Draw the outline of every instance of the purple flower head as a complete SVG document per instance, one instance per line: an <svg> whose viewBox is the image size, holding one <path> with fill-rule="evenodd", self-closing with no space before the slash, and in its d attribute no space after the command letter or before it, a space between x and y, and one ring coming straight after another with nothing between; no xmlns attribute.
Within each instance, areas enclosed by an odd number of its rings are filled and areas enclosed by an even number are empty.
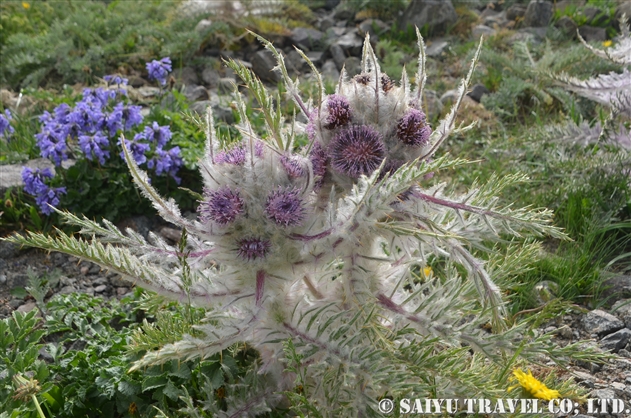
<svg viewBox="0 0 631 418"><path fill-rule="evenodd" d="M386 156L386 147L382 141L380 133L368 126L359 125L355 125L336 134L330 144L329 153L331 160L332 167L337 171L352 178L359 178L360 175L369 175L376 169L377 169Z"/></svg>
<svg viewBox="0 0 631 418"><path fill-rule="evenodd" d="M248 238L246 239L242 239L237 242L239 246L238 251L238 255L244 259L250 261L258 258L262 258L266 256L272 244L267 240L256 238Z"/></svg>
<svg viewBox="0 0 631 418"><path fill-rule="evenodd" d="M80 133L90 133L96 131L102 123L103 115L101 108L92 103L78 102L73 111L68 114L68 121L74 123L79 129Z"/></svg>
<svg viewBox="0 0 631 418"><path fill-rule="evenodd" d="M169 57L165 57L158 61L154 60L146 64L146 66L148 73L149 79L158 81L162 85L166 85L167 76L172 70L171 61Z"/></svg>
<svg viewBox="0 0 631 418"><path fill-rule="evenodd" d="M145 153L150 149L150 145L139 141L145 138L142 134L136 134L133 141L125 140L125 145L131 153L134 160L138 165L145 163L147 160ZM120 156L124 161L125 158L124 153L125 152L121 151ZM118 144L121 145L121 141L119 140Z"/></svg>
<svg viewBox="0 0 631 418"><path fill-rule="evenodd" d="M14 129L10 124L10 120L12 120L12 116L9 110L7 108L4 113L4 116L1 112L0 115L0 136L7 138L12 134L14 133Z"/></svg>
<svg viewBox="0 0 631 418"><path fill-rule="evenodd" d="M175 180L177 184L180 184L181 180L177 175L179 168L184 164L180 154L180 148L176 146L167 151L162 150L161 148L156 149L156 156L147 162L147 167L151 169L155 168L156 174L161 175L165 173L171 176Z"/></svg>
<svg viewBox="0 0 631 418"><path fill-rule="evenodd" d="M396 135L404 144L415 147L426 145L428 143L431 132L431 128L426 123L426 116L422 111L415 109L410 109L398 122Z"/></svg>
<svg viewBox="0 0 631 418"><path fill-rule="evenodd" d="M325 121L326 123L325 127L328 129L334 129L338 127L343 126L350 122L351 118L351 112L350 105L347 98L343 96L335 94L333 94L327 97L327 105L328 114Z"/></svg>
<svg viewBox="0 0 631 418"><path fill-rule="evenodd" d="M257 140L254 145L254 153L257 158L261 158L263 156L264 150L264 145L263 141L259 140Z"/></svg>
<svg viewBox="0 0 631 418"><path fill-rule="evenodd" d="M328 156L324 147L319 142L315 142L310 152L309 156L312 166L314 174L317 178L315 184L315 188L318 189L321 187L326 173Z"/></svg>
<svg viewBox="0 0 631 418"><path fill-rule="evenodd" d="M318 110L316 107L309 115L309 120L305 128L308 138L311 142L315 140L316 130L316 122L318 118L318 114L319 114Z"/></svg>
<svg viewBox="0 0 631 418"><path fill-rule="evenodd" d="M286 172L290 178L296 178L301 177L305 175L305 169L301 163L299 159L285 155L283 155L280 160L281 164Z"/></svg>
<svg viewBox="0 0 631 418"><path fill-rule="evenodd" d="M53 121L42 127L42 132L36 134L37 144L41 151L40 154L43 158L51 158L57 166L61 165L61 161L68 159L67 152L66 138L68 135L68 126L60 125Z"/></svg>
<svg viewBox="0 0 631 418"><path fill-rule="evenodd" d="M201 203L198 210L200 214L200 219L204 222L213 221L219 224L224 225L228 224L234 221L237 216L244 213L244 201L241 197L238 191L231 190L227 185L215 191L207 189L204 190L204 199Z"/></svg>
<svg viewBox="0 0 631 418"><path fill-rule="evenodd" d="M124 78L119 75L106 75L105 77L104 75L104 79L108 84L109 85L116 85L118 86L123 85L127 85L128 83L128 79Z"/></svg>
<svg viewBox="0 0 631 418"><path fill-rule="evenodd" d="M223 163L235 165L244 165L246 158L246 152L245 148L241 145L237 145L228 151L222 151L218 153L215 157L215 164L223 164Z"/></svg>
<svg viewBox="0 0 631 418"><path fill-rule="evenodd" d="M113 110L104 114L102 121L102 125L100 128L104 130L107 130L110 137L114 137L117 131L123 129L123 103L121 102L114 106Z"/></svg>
<svg viewBox="0 0 631 418"><path fill-rule="evenodd" d="M129 130L135 126L139 125L143 121L143 117L141 113L141 107L139 106L132 105L123 108L122 113L122 117L124 122L124 126L125 130Z"/></svg>
<svg viewBox="0 0 631 418"><path fill-rule="evenodd" d="M49 179L53 177L52 171L48 168L41 170L24 167L21 175L25 185L24 188L25 192L35 197L36 199L36 203L44 214L49 215L52 213L52 209L47 205L57 206L59 203L59 196L66 193L66 189L64 187L58 188L52 188L44 183L44 179Z"/></svg>
<svg viewBox="0 0 631 418"><path fill-rule="evenodd" d="M55 207L60 203L60 195L68 193L65 187L61 187L59 188L48 188L43 192L36 197L36 202L43 214L49 215L53 212L52 208L48 205Z"/></svg>
<svg viewBox="0 0 631 418"><path fill-rule="evenodd" d="M62 103L55 108L53 112L54 112L54 119L57 123L62 124L66 124L71 123L68 118L73 109L66 103ZM41 118L39 119L44 122ZM45 112L45 114L47 113L49 112ZM50 116L50 114L47 115Z"/></svg>
<svg viewBox="0 0 631 418"><path fill-rule="evenodd" d="M154 121L151 126L145 126L144 132L146 139L150 142L156 142L158 147L161 148L165 146L167 142L171 139L172 135L169 126L159 126L158 123Z"/></svg>
<svg viewBox="0 0 631 418"><path fill-rule="evenodd" d="M110 157L110 152L106 149L109 145L109 139L100 131L92 135L79 135L79 145L86 158L92 161L95 155L98 159L100 164L105 164L105 159Z"/></svg>
<svg viewBox="0 0 631 418"><path fill-rule="evenodd" d="M271 192L268 197L265 207L265 212L268 218L272 220L277 224L286 227L300 225L304 219L305 215L305 210L302 199L300 196L300 190L296 188L290 189L291 188L281 188Z"/></svg>

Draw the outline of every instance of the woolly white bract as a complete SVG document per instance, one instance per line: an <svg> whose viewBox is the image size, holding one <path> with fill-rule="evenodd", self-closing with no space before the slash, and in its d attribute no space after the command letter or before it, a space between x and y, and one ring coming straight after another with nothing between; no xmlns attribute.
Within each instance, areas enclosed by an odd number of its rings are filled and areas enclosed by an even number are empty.
<svg viewBox="0 0 631 418"><path fill-rule="evenodd" d="M423 113L424 45L419 33L420 65L413 88L404 73L399 85L382 73L368 38L364 47L361 75L349 79L343 71L335 95L327 96L312 63L319 89L314 105L301 99L297 83L288 76L281 54L267 41L260 39L278 60L288 93L308 119L309 145L296 150L294 128L287 129L273 99L248 69L234 62L229 63L261 105L267 130L267 140L258 138L249 123L241 95L236 91L237 107L241 115L242 142L222 150L215 135L210 110L206 116L207 155L200 164L205 187L196 222L183 218L176 204L159 196L125 149L127 161L137 186L165 219L187 231L186 249L170 246L152 233L150 243L132 231L123 234L107 221L102 226L70 214L61 214L88 234L102 238L89 242L60 234L56 239L37 234L11 237L11 241L64 252L95 262L158 294L208 309L207 321L196 327L205 337L191 337L146 354L132 369L173 359L187 360L211 355L242 341L259 351L260 359L246 382L226 386L228 412L207 401L203 406L217 416L251 415L291 401L294 408L330 416L379 416L378 401L381 397L424 396L448 398L503 395L504 372L515 352L528 356L552 350L544 341L531 338L525 328L505 322L500 286L539 251L536 243L518 240L526 235L564 237L550 222L550 211L499 206L498 193L505 187L526 179L522 176L497 177L460 195L449 192L446 184L428 181L432 174L468 163L436 152L455 127L456 112L466 92L479 54L479 47L452 109L432 131ZM491 246L499 240L507 242L516 237L506 254Z"/></svg>

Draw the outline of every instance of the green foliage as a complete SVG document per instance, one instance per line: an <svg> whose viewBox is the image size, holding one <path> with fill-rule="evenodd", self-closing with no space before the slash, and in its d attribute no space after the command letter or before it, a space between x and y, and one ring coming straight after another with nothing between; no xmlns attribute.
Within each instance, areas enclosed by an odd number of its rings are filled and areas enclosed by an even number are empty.
<svg viewBox="0 0 631 418"><path fill-rule="evenodd" d="M14 33L7 33L3 48L3 58L0 64L0 81L14 88L54 83L92 82L95 76L111 73L122 63L142 71L145 62L157 57L170 56L175 60L188 60L199 48L203 40L194 29L197 21L193 19L176 18L173 14L174 10L173 3L156 1L144 2L142 7L135 7L128 2L116 1L107 4L101 1L72 1L56 4L55 8L60 6L59 14L53 13L54 18L38 23L44 30L22 31L17 25ZM38 3L34 3L33 9L45 8ZM26 18L30 20L27 9Z"/></svg>

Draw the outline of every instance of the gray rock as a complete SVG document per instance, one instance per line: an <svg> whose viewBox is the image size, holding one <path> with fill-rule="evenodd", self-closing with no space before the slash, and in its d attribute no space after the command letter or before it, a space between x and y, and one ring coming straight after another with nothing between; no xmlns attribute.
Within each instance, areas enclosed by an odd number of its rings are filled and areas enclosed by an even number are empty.
<svg viewBox="0 0 631 418"><path fill-rule="evenodd" d="M76 290L74 286L70 285L65 285L59 290L58 294L68 294L76 292Z"/></svg>
<svg viewBox="0 0 631 418"><path fill-rule="evenodd" d="M212 88L216 88L219 84L220 75L217 71L210 67L206 67L202 72L201 76L203 81L204 81L205 85L212 89Z"/></svg>
<svg viewBox="0 0 631 418"><path fill-rule="evenodd" d="M515 4L511 6L506 10L506 18L511 21L514 21L525 16L526 11L526 7L520 4Z"/></svg>
<svg viewBox="0 0 631 418"><path fill-rule="evenodd" d="M442 106L446 106L452 103L456 100L459 95L458 90L454 89L446 91L440 98L440 102L444 105Z"/></svg>
<svg viewBox="0 0 631 418"><path fill-rule="evenodd" d="M116 225L120 229L125 230L126 228L130 228L134 231L142 236L147 240L148 234L152 227L152 222L147 216L141 215L140 216L136 216L124 219Z"/></svg>
<svg viewBox="0 0 631 418"><path fill-rule="evenodd" d="M425 90L424 94L425 96L423 100L423 108L427 115L429 121L435 120L441 113L444 107L440 99L435 91L431 90Z"/></svg>
<svg viewBox="0 0 631 418"><path fill-rule="evenodd" d="M594 310L584 315L581 319L581 324L586 332L593 334L597 334L602 337L602 336L610 334L623 328L624 324L621 320L606 312L601 310Z"/></svg>
<svg viewBox="0 0 631 418"><path fill-rule="evenodd" d="M5 192L12 187L20 187L24 186L21 174L24 167L28 167L32 169L50 169L54 176L55 173L55 166L50 160L43 158L38 158L19 164L2 165L0 169L0 196L4 196ZM62 161L62 167L66 169L74 165L75 161L73 160ZM11 246L6 246L0 246L0 253L3 248L8 248ZM5 257L0 254L0 258L7 258Z"/></svg>
<svg viewBox="0 0 631 418"><path fill-rule="evenodd" d="M420 27L427 27L431 34L436 34L445 32L448 28L456 23L458 17L451 1L452 0L412 0L405 11L401 16L398 27L405 28L409 25Z"/></svg>
<svg viewBox="0 0 631 418"><path fill-rule="evenodd" d="M321 72L324 79L337 82L340 76L340 73L334 61L332 60L327 60L322 66Z"/></svg>
<svg viewBox="0 0 631 418"><path fill-rule="evenodd" d="M609 389L596 389L591 392L591 394L590 398L605 399L612 399L616 398L615 392L613 390Z"/></svg>
<svg viewBox="0 0 631 418"><path fill-rule="evenodd" d="M616 352L626 347L627 344L631 338L631 330L624 328L614 333L610 334L603 338L600 342L601 347L605 350Z"/></svg>
<svg viewBox="0 0 631 418"><path fill-rule="evenodd" d="M507 25L509 21L505 18L506 14L505 12L501 12L496 15L486 17L483 21L483 25L493 28L494 27L503 27Z"/></svg>
<svg viewBox="0 0 631 418"><path fill-rule="evenodd" d="M266 50L256 51L252 56L251 62L252 66L252 70L261 80L268 81L273 83L277 83L281 81L281 75L277 72L271 70L277 65L276 61L271 52Z"/></svg>
<svg viewBox="0 0 631 418"><path fill-rule="evenodd" d="M4 259L8 260L13 258L17 256L20 250L20 246L16 244L10 242L4 241L0 241L0 259ZM6 166L2 166L0 172L2 172Z"/></svg>
<svg viewBox="0 0 631 418"><path fill-rule="evenodd" d="M366 33L370 35L370 38L376 42L379 40L379 35L386 32L390 31L390 26L384 22L378 19L367 19L362 22L358 25L360 36L365 37Z"/></svg>
<svg viewBox="0 0 631 418"><path fill-rule="evenodd" d="M526 27L528 28L523 28L518 30L518 31L515 35L519 33L527 34L532 35L533 39L531 40L538 42L543 41L546 37L547 32L548 28L546 27Z"/></svg>
<svg viewBox="0 0 631 418"><path fill-rule="evenodd" d="M137 89L135 89L135 94L140 100L147 99L148 99L159 96L161 92L160 88L151 86L142 86Z"/></svg>
<svg viewBox="0 0 631 418"><path fill-rule="evenodd" d="M613 305L611 312L613 314L622 320L627 328L631 329L631 299L626 299L624 300L620 300Z"/></svg>
<svg viewBox="0 0 631 418"><path fill-rule="evenodd" d="M293 30L290 39L293 44L304 50L310 50L317 49L321 44L321 42L324 36L324 33L316 29L299 27Z"/></svg>
<svg viewBox="0 0 631 418"><path fill-rule="evenodd" d="M209 96L208 92L205 87L197 85L186 85L183 90L183 93L189 102L195 102L203 100L208 100Z"/></svg>
<svg viewBox="0 0 631 418"><path fill-rule="evenodd" d="M41 347L38 352L38 356L39 358L47 363L51 363L55 361L52 355L46 350L46 347Z"/></svg>
<svg viewBox="0 0 631 418"><path fill-rule="evenodd" d="M28 301L20 306L16 309L17 311L23 313L27 313L33 310L33 309L37 309L37 306L35 302L33 301Z"/></svg>
<svg viewBox="0 0 631 418"><path fill-rule="evenodd" d="M95 293L104 293L107 289L107 285L99 285L95 287L94 290Z"/></svg>
<svg viewBox="0 0 631 418"><path fill-rule="evenodd" d="M484 25L478 25L473 28L471 32L473 38L478 38L482 36L489 37L487 36L492 36L496 34L496 30L488 26Z"/></svg>
<svg viewBox="0 0 631 418"><path fill-rule="evenodd" d="M525 27L547 27L553 15L553 5L550 1L535 0L531 0L526 10L522 24Z"/></svg>
<svg viewBox="0 0 631 418"><path fill-rule="evenodd" d="M344 67L346 72L348 76L352 77L360 73L361 71L361 60L357 57L349 57L345 60L344 65Z"/></svg>
<svg viewBox="0 0 631 418"><path fill-rule="evenodd" d="M203 33L210 29L212 25L212 21L208 19L203 19L198 22L198 23L195 28L195 31L199 33Z"/></svg>
<svg viewBox="0 0 631 418"><path fill-rule="evenodd" d="M352 30L339 38L335 43L341 47L343 51L350 55L355 56L360 56L363 46L363 39L359 35L357 30Z"/></svg>
<svg viewBox="0 0 631 418"><path fill-rule="evenodd" d="M217 92L220 94L230 94L234 91L235 85L235 79L233 78L227 77L223 77L219 79L217 87Z"/></svg>
<svg viewBox="0 0 631 418"><path fill-rule="evenodd" d="M123 296L129 293L130 289L126 287L118 287L117 289L116 287L116 292L117 296Z"/></svg>
<svg viewBox="0 0 631 418"><path fill-rule="evenodd" d="M589 6L583 9L583 14L586 18L587 23L593 26L598 26L604 23L608 17L608 14L604 13L600 8Z"/></svg>
<svg viewBox="0 0 631 418"><path fill-rule="evenodd" d="M631 298L631 276L621 275L606 279L603 283L603 290L601 294L602 299L606 301L610 305L622 299Z"/></svg>
<svg viewBox="0 0 631 418"><path fill-rule="evenodd" d="M605 41L607 36L606 33L606 29L604 28L588 26L581 26L579 29L579 33L584 40L589 43L592 42L601 42Z"/></svg>
<svg viewBox="0 0 631 418"><path fill-rule="evenodd" d="M334 62L336 66L337 70L341 70L343 66L346 59L346 55L343 49L340 45L336 44L332 44L329 49L329 51Z"/></svg>
<svg viewBox="0 0 631 418"><path fill-rule="evenodd" d="M18 299L13 299L9 301L9 305L13 310L17 309L22 305L23 301L24 300Z"/></svg>
<svg viewBox="0 0 631 418"><path fill-rule="evenodd" d="M212 107L214 117L219 120L224 122L230 125L235 122L234 115L231 108L217 104L214 104Z"/></svg>
<svg viewBox="0 0 631 418"><path fill-rule="evenodd" d="M445 50L448 46L449 44L446 40L436 39L427 47L426 51L426 55L429 57L435 58L440 56Z"/></svg>
<svg viewBox="0 0 631 418"><path fill-rule="evenodd" d="M466 94L478 103L480 102L483 95L491 93L490 92L484 85L480 84L477 84L473 86L471 91Z"/></svg>
<svg viewBox="0 0 631 418"><path fill-rule="evenodd" d="M175 69L172 74L175 79L179 84L187 86L188 85L195 85L199 84L199 80L198 76L196 72L193 68L189 67L184 67L180 69Z"/></svg>
<svg viewBox="0 0 631 418"><path fill-rule="evenodd" d="M340 4L341 0L325 0L323 7L327 10L332 10L338 6Z"/></svg>
<svg viewBox="0 0 631 418"><path fill-rule="evenodd" d="M4 285L7 281L7 278L5 274L0 274L0 285Z"/></svg>
<svg viewBox="0 0 631 418"><path fill-rule="evenodd" d="M295 50L291 50L285 57L286 66L289 72L294 75L303 73L307 69L307 64L299 53Z"/></svg>
<svg viewBox="0 0 631 418"><path fill-rule="evenodd" d="M113 273L107 277L111 286L118 287L125 287L129 286L130 282L128 281L123 279L119 274Z"/></svg>
<svg viewBox="0 0 631 418"><path fill-rule="evenodd" d="M562 338L569 340L571 340L573 336L573 329L568 326L564 326L558 329L558 335Z"/></svg>
<svg viewBox="0 0 631 418"><path fill-rule="evenodd" d="M316 67L320 67L321 66L323 62L322 57L323 59L323 52L317 51L310 51L306 53L306 55L312 62Z"/></svg>
<svg viewBox="0 0 631 418"><path fill-rule="evenodd" d="M316 25L320 31L324 31L325 32L330 28L334 26L336 22L335 21L331 16L325 16L319 20Z"/></svg>
<svg viewBox="0 0 631 418"><path fill-rule="evenodd" d="M576 30L579 26L568 16L563 16L554 24L560 31L566 35L572 36L576 36Z"/></svg>

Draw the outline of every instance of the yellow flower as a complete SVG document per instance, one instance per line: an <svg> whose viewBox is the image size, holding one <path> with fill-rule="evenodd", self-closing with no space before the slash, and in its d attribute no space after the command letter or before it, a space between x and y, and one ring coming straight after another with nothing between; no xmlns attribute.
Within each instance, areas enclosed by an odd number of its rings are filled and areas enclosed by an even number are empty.
<svg viewBox="0 0 631 418"><path fill-rule="evenodd" d="M432 268L428 266L427 266L423 268L423 273L424 277L425 277L429 278L432 273Z"/></svg>
<svg viewBox="0 0 631 418"><path fill-rule="evenodd" d="M518 380L518 384L507 388L509 392L519 386L520 386L533 396L536 398L546 400L560 399L563 396L556 390L549 389L545 384L534 377L529 370L527 374L520 369L518 369L513 371L514 379Z"/></svg>
<svg viewBox="0 0 631 418"><path fill-rule="evenodd" d="M30 4L27 2L22 2L22 4L23 8L28 10L30 8Z"/></svg>
<svg viewBox="0 0 631 418"><path fill-rule="evenodd" d="M602 45L605 47L611 47L613 43L612 40L607 40L603 42L602 41Z"/></svg>

